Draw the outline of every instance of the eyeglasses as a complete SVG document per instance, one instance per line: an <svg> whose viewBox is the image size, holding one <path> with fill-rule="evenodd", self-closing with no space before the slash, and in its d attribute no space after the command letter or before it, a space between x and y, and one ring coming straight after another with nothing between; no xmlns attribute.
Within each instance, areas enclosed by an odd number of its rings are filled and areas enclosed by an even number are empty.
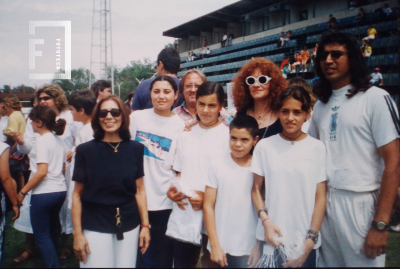
<svg viewBox="0 0 400 269"><path fill-rule="evenodd" d="M330 55L333 60L337 60L338 59L343 55L348 53L349 52L345 52L337 50L332 50L334 51L327 52L323 52L317 55L319 61L326 61L326 60L329 54Z"/></svg>
<svg viewBox="0 0 400 269"><path fill-rule="evenodd" d="M45 96L43 97L39 97L38 100L39 104L41 101L47 101L51 99L54 99L50 96Z"/></svg>
<svg viewBox="0 0 400 269"><path fill-rule="evenodd" d="M111 116L115 118L115 117L119 117L120 116L122 111L119 109L104 110L106 109L102 110L100 110L98 115L99 115L100 118L104 118L107 117L108 113L111 113Z"/></svg>
<svg viewBox="0 0 400 269"><path fill-rule="evenodd" d="M257 81L261 84L264 85L268 83L271 79L272 78L264 75L262 75L257 78L256 78L252 76L247 77L246 80L246 84L250 86L251 85L255 84L256 80Z"/></svg>

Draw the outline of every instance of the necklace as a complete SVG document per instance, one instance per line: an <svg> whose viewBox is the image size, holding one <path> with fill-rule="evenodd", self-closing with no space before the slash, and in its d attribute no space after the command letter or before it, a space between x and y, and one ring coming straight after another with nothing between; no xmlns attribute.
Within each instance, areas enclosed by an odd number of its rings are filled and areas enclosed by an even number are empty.
<svg viewBox="0 0 400 269"><path fill-rule="evenodd" d="M113 148L115 153L119 151L117 149L119 146L121 141L119 142L118 143L116 147L115 145L115 147L108 142L107 143Z"/></svg>
<svg viewBox="0 0 400 269"><path fill-rule="evenodd" d="M256 116L257 118L258 125L261 125L262 123L262 119L271 111L269 110L262 116L260 116L257 117L254 110L253 108L253 113L256 119Z"/></svg>
<svg viewBox="0 0 400 269"><path fill-rule="evenodd" d="M283 134L283 133L282 131L281 135L290 140L292 145L294 145L295 140L299 138L303 133L302 131L300 134L300 135L293 139L288 137Z"/></svg>
<svg viewBox="0 0 400 269"><path fill-rule="evenodd" d="M216 120L218 121L214 124L208 125L206 125L200 122L200 125L204 125L202 126L206 127L207 131L210 127L211 128L217 125L218 123L219 125L219 120Z"/></svg>
<svg viewBox="0 0 400 269"><path fill-rule="evenodd" d="M267 133L269 127L270 121L272 117L272 113L271 113L267 123L266 129L261 139L265 138L265 136Z"/></svg>

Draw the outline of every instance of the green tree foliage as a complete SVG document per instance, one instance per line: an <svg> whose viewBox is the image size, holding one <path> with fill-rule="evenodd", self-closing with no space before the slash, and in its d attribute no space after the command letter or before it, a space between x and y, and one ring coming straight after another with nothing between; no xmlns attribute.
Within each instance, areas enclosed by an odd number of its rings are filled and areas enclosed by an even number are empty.
<svg viewBox="0 0 400 269"><path fill-rule="evenodd" d="M172 43L168 43L168 44L163 47L165 48L175 48L174 44Z"/></svg>
<svg viewBox="0 0 400 269"><path fill-rule="evenodd" d="M75 69L71 70L71 78L70 80L62 79L53 79L51 83L59 85L65 92L67 96L72 92L78 90L84 89L89 87L89 76L90 72L88 69L80 68L79 69ZM92 80L94 82L95 78L93 74L91 74ZM64 73L65 71L60 69L60 73Z"/></svg>
<svg viewBox="0 0 400 269"><path fill-rule="evenodd" d="M117 82L120 86L121 92L120 95L121 99L125 101L130 92L135 91L139 84L138 80L140 81L151 78L155 74L156 70L154 68L156 64L149 59L145 58L145 59L137 61L131 61L130 64L123 68L114 67L114 80L115 84L114 89L116 95L119 95ZM111 70L109 70L109 77L111 77Z"/></svg>

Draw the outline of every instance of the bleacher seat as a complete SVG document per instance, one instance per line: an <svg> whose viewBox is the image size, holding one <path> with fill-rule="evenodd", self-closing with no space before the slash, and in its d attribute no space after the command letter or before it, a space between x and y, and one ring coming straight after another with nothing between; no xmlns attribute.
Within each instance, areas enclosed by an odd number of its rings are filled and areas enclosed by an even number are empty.
<svg viewBox="0 0 400 269"><path fill-rule="evenodd" d="M382 76L384 85L391 85L391 74L383 74Z"/></svg>
<svg viewBox="0 0 400 269"><path fill-rule="evenodd" d="M394 54L388 54L390 55L385 55L386 57L386 64L390 65L392 64L396 64L396 59Z"/></svg>
<svg viewBox="0 0 400 269"><path fill-rule="evenodd" d="M391 85L394 85L398 86L399 84L399 73L392 73L391 76Z"/></svg>

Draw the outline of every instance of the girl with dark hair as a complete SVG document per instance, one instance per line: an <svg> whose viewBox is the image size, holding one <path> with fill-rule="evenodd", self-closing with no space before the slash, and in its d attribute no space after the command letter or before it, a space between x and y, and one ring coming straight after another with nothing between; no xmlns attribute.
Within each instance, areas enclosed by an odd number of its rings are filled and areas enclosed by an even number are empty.
<svg viewBox="0 0 400 269"><path fill-rule="evenodd" d="M113 268L118 267L135 267L138 248L139 246L143 255L149 246L150 237L145 188L143 182L143 160L144 148L140 143L130 140L129 123L129 113L121 99L113 95L99 101L92 115L92 124L95 139L78 146L76 151L74 172L72 180L76 182L72 197L72 216L74 232L74 252L80 263L80 268L105 267ZM142 227L141 232L139 226L140 222Z"/></svg>
<svg viewBox="0 0 400 269"><path fill-rule="evenodd" d="M241 68L235 78L233 79L234 85L232 92L233 100L238 113L238 115L245 114L252 116L259 122L259 131L258 135L260 140L267 137L274 135L282 131L282 127L278 118L277 111L275 107L277 99L281 91L287 87L287 83L278 66L271 61L263 58L257 58L250 61Z"/></svg>
<svg viewBox="0 0 400 269"><path fill-rule="evenodd" d="M174 80L168 76L158 76L152 83L150 87L150 95L153 107L145 110L136 111L130 115L130 130L132 139L144 144L144 183L148 199L147 205L149 213L149 222L151 226L150 233L152 240L149 250L143 257L142 264L138 264L139 267L171 268L173 264L173 240L165 235L168 221L172 208L172 201L168 198L166 194L172 180L176 174L172 167L175 158L177 141L184 128L185 124L178 115L170 111L175 101L178 97L178 89Z"/></svg>
<svg viewBox="0 0 400 269"><path fill-rule="evenodd" d="M66 155L62 139L58 136L62 135L65 129L66 121L62 119L56 120L56 114L50 107L40 106L31 110L29 117L32 123L32 127L34 132L40 135L36 140L33 150L36 157L36 162L31 164L32 177L19 193L18 198L21 205L28 192L32 191L30 202L30 218L34 236L43 258L46 268L59 268L60 266L57 255L57 251L58 239L61 234L61 229L59 213L66 197L65 168Z"/></svg>
<svg viewBox="0 0 400 269"><path fill-rule="evenodd" d="M202 209L207 173L211 163L216 158L222 157L229 153L229 132L228 127L221 123L218 118L224 102L224 91L221 85L215 82L207 81L202 84L198 89L196 93L196 110L199 123L193 127L190 132L184 132L178 141L177 153L175 158L173 167L178 173L176 181L168 191L167 195L174 202L172 206L172 212L168 224L166 235L174 238L174 268L192 268L196 266L200 253L201 245L203 245L203 254L202 263L205 258L209 259L209 253L207 249L207 235L202 235L202 226L203 220ZM184 190L189 190L189 193L182 190L182 185ZM202 266L207 267L207 263Z"/></svg>
<svg viewBox="0 0 400 269"><path fill-rule="evenodd" d="M326 149L322 142L303 133L301 128L311 111L311 102L309 93L303 88L299 86L291 86L283 91L278 99L277 106L279 113L279 118L283 127L282 133L270 137L259 142L254 150L251 170L254 175L254 181L252 193L253 202L258 212L259 219L256 234L257 239L264 242L263 247L263 255L259 263L259 267L316 267L316 250L321 244L318 235L322 222L326 206L326 176L325 169ZM262 196L262 186L265 181L265 202ZM288 160L292 160L290 166L286 165ZM300 247L292 249L295 244Z"/></svg>

